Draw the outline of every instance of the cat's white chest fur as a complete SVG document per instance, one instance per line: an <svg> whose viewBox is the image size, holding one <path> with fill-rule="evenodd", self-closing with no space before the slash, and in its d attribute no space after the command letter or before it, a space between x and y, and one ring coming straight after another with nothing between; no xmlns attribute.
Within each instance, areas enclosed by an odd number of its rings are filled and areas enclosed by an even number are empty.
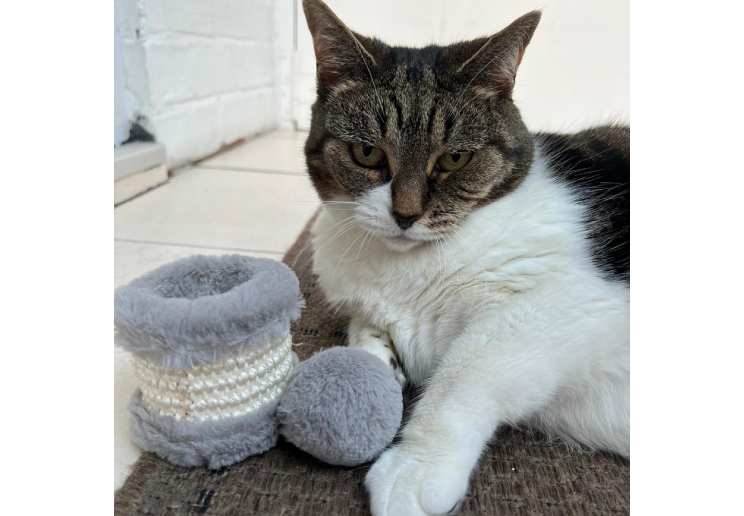
<svg viewBox="0 0 744 516"><path fill-rule="evenodd" d="M495 430L502 424L523 424L568 442L630 456L629 333L629 286L604 277L590 259L583 208L566 188L554 182L539 155L523 183L507 196L471 213L460 227L439 241L423 243L405 252L389 249L384 242L359 227L365 216L389 217L389 186L378 187L354 204L328 204L313 227L314 269L331 304L350 313L349 345L366 349L388 363L399 381L404 379L389 347L391 339L411 381L427 386L402 433L402 443L387 450L373 466L365 479L374 514L389 514L390 499L402 500L392 514L437 514L449 511L466 493L469 475ZM417 503L427 511L409 511Z"/></svg>
<svg viewBox="0 0 744 516"><path fill-rule="evenodd" d="M451 253L447 247L439 248L434 243L403 253L389 250L383 243L355 225L341 234L337 234L348 211L337 211L332 207L323 211L313 229L316 253L314 269L328 299L347 313L362 318L367 324L389 332L397 352L404 363L410 379L418 384L432 368L433 363L462 327L470 304L469 289L459 282L471 275L470 282L478 281L474 267L463 267L462 257Z"/></svg>
<svg viewBox="0 0 744 516"><path fill-rule="evenodd" d="M324 208L313 228L314 268L322 288L332 304L389 333L412 381L418 384L432 371L438 360L455 339L484 312L497 312L508 316L512 311L515 322L524 317L525 303L535 303L527 309L543 311L542 317L530 319L529 324L544 326L544 330L555 336L557 347L564 340L607 339L608 325L619 330L605 345L597 343L584 353L590 358L605 351L621 352L628 344L629 290L625 285L604 279L591 263L583 232L582 209L565 189L549 178L542 159L537 159L524 183L511 194L472 213L458 230L439 241L426 243L404 253L388 249L384 243L354 224L352 205L330 204Z"/></svg>

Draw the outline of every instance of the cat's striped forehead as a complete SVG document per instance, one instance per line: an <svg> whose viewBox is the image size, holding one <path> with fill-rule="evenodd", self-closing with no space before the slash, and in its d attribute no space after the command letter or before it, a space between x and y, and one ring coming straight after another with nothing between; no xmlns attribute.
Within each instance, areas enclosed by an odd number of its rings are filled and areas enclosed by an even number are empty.
<svg viewBox="0 0 744 516"><path fill-rule="evenodd" d="M454 225L478 206L497 199L517 186L528 169L532 154L531 138L511 100L485 94L448 77L452 69L409 61L383 69L373 68L367 76L355 77L338 82L325 97L319 98L314 107L312 129L307 146L308 168L321 197L328 200L335 197L356 198L388 181L392 181L393 211L401 213L427 214L421 221L441 230ZM370 145L383 150L388 160L382 170L361 170L349 157L348 146L355 143ZM438 159L446 153L473 152L473 159L465 168L452 173L434 173Z"/></svg>
<svg viewBox="0 0 744 516"><path fill-rule="evenodd" d="M326 127L339 137L351 142L377 144L385 139L395 140L399 143L414 144L427 140L436 145L445 145L462 150L475 150L487 144L498 124L489 124L494 117L489 104L493 96L487 90L469 89L458 89L439 76L441 72L430 66L410 62L393 66L388 74L372 75L366 80L350 79L340 82L332 88L325 102L328 115Z"/></svg>

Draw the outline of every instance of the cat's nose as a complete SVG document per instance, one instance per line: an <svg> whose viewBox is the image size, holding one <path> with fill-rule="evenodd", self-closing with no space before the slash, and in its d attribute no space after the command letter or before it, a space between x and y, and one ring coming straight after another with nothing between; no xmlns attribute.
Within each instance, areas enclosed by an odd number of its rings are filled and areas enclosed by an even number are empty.
<svg viewBox="0 0 744 516"><path fill-rule="evenodd" d="M421 218L421 214L416 214L408 216L396 212L392 212L394 218L401 229L405 230L409 228L415 221Z"/></svg>

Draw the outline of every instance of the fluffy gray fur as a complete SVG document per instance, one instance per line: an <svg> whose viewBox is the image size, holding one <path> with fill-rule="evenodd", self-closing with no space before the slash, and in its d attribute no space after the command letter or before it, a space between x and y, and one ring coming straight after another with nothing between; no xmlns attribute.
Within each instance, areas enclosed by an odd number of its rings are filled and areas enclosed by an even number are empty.
<svg viewBox="0 0 744 516"><path fill-rule="evenodd" d="M267 344L269 339L286 336L291 322L297 320L304 305L296 276L285 264L269 259L248 257L235 254L218 257L199 255L182 259L160 267L116 290L114 321L118 329L117 344L131 352L171 369L184 369L200 364L208 364L242 351L244 347L259 348Z"/></svg>
<svg viewBox="0 0 744 516"><path fill-rule="evenodd" d="M181 466L205 466L211 469L216 469L233 464L253 455L265 452L276 445L278 438L276 418L277 401L269 403L243 417L201 422L178 420L169 416L163 416L149 409L142 401L141 391L137 389L130 401L130 433L133 440L143 450L151 452L172 463Z"/></svg>
<svg viewBox="0 0 744 516"><path fill-rule="evenodd" d="M345 348L331 348L315 355L295 368L292 373L279 404L277 415L281 434L294 445L321 460L334 465L354 466L374 460L392 442L401 424L403 408L401 388L389 369L380 359L361 349Z"/></svg>

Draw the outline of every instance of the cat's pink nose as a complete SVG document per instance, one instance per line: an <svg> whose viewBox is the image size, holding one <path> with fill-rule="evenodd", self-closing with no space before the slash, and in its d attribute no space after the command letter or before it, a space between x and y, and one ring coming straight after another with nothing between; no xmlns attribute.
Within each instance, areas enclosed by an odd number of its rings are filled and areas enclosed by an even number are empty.
<svg viewBox="0 0 744 516"><path fill-rule="evenodd" d="M421 214L416 214L408 216L396 212L392 212L394 218L401 229L405 230L409 228L415 221L421 218Z"/></svg>

